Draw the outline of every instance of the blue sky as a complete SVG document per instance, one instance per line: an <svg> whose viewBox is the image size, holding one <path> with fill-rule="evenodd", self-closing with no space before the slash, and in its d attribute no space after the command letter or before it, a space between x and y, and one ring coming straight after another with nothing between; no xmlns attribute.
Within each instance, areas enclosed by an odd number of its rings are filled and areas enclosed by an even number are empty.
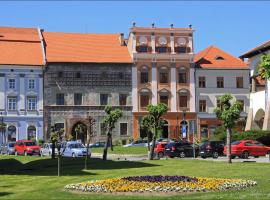
<svg viewBox="0 0 270 200"><path fill-rule="evenodd" d="M235 2L231 1L224 2L220 1L216 2L211 1L207 2L203 1L192 2L176 1L133 1L129 2L121 1L103 1L99 2L89 1L77 2L65 1L55 2L51 1L29 2L6 2L0 1L0 26L39 27L47 31L78 32L115 33L124 32L127 37L132 22L136 22L137 26L150 26L152 22L155 22L156 26L167 27L172 23L177 27L187 27L191 23L196 31L194 37L195 41L195 51L197 52L213 44L236 56L240 55L246 51L270 39L270 27L269 23L270 15L270 2L264 1L260 2L250 1L239 1Z"/></svg>

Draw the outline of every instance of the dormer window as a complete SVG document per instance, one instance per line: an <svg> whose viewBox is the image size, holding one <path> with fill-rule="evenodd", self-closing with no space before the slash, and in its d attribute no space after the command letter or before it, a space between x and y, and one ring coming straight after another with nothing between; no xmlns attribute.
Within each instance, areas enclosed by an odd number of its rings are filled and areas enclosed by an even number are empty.
<svg viewBox="0 0 270 200"><path fill-rule="evenodd" d="M224 60L224 58L220 56L218 56L214 59L217 60Z"/></svg>

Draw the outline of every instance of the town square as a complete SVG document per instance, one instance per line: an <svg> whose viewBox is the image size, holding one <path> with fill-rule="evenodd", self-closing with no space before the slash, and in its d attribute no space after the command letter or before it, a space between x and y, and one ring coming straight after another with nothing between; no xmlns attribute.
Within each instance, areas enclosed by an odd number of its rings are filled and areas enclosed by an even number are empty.
<svg viewBox="0 0 270 200"><path fill-rule="evenodd" d="M0 199L270 199L270 30L268 24L270 2L265 1L81 1L2 1L0 16Z"/></svg>

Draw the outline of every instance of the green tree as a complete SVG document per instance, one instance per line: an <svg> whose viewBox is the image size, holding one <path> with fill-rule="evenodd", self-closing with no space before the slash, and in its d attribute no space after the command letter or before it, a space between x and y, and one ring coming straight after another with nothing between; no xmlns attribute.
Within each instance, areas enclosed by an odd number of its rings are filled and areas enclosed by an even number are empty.
<svg viewBox="0 0 270 200"><path fill-rule="evenodd" d="M104 148L103 155L103 160L107 160L107 154L109 145L111 148L111 150L113 150L112 139L112 131L115 127L116 122L123 116L121 115L123 115L121 110L117 108L118 109L113 110L111 106L107 106L106 105L105 110L106 115L103 121L105 125L105 128L107 132L107 135L106 144Z"/></svg>
<svg viewBox="0 0 270 200"><path fill-rule="evenodd" d="M270 54L265 54L267 55L263 55L261 58L261 61L259 65L259 74L263 79L268 80L270 79Z"/></svg>
<svg viewBox="0 0 270 200"><path fill-rule="evenodd" d="M147 115L143 117L142 123L142 127L147 129L152 133L153 133L152 141L152 145L150 150L149 157L150 160L153 160L154 156L154 151L156 139L158 135L159 131L164 124L164 121L162 117L167 111L168 109L167 105L163 104L164 103L160 103L155 106L150 104L147 107L148 114Z"/></svg>
<svg viewBox="0 0 270 200"><path fill-rule="evenodd" d="M214 111L217 117L223 121L223 126L226 128L227 132L226 140L227 146L227 157L228 163L231 163L231 142L232 130L240 116L241 110L241 106L240 102L237 101L232 104L232 100L233 98L231 94L225 94L219 98L221 105L220 107L216 107Z"/></svg>

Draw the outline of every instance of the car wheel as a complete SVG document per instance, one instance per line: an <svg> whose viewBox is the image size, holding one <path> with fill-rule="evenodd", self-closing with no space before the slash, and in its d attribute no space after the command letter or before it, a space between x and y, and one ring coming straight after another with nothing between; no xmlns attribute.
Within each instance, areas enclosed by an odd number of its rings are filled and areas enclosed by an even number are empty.
<svg viewBox="0 0 270 200"><path fill-rule="evenodd" d="M28 155L26 151L24 152L24 156L27 156Z"/></svg>
<svg viewBox="0 0 270 200"><path fill-rule="evenodd" d="M181 158L185 158L185 156L186 156L184 152L180 152L179 157Z"/></svg>
<svg viewBox="0 0 270 200"><path fill-rule="evenodd" d="M254 156L254 158L259 158L259 156Z"/></svg>
<svg viewBox="0 0 270 200"><path fill-rule="evenodd" d="M244 159L248 159L249 155L249 152L248 151L244 151L242 154L242 158Z"/></svg>
<svg viewBox="0 0 270 200"><path fill-rule="evenodd" d="M201 156L201 158L206 159L206 156Z"/></svg>
<svg viewBox="0 0 270 200"><path fill-rule="evenodd" d="M231 154L231 159L235 159L236 157L237 156L232 156Z"/></svg>
<svg viewBox="0 0 270 200"><path fill-rule="evenodd" d="M164 157L164 153L163 152L159 152L158 154L158 158L163 158Z"/></svg>
<svg viewBox="0 0 270 200"><path fill-rule="evenodd" d="M72 153L72 157L75 158L76 157L75 153Z"/></svg>
<svg viewBox="0 0 270 200"><path fill-rule="evenodd" d="M219 155L218 152L213 152L213 156L212 154L213 158L216 158L214 159L218 158Z"/></svg>
<svg viewBox="0 0 270 200"><path fill-rule="evenodd" d="M170 158L174 158L174 156L169 156Z"/></svg>

